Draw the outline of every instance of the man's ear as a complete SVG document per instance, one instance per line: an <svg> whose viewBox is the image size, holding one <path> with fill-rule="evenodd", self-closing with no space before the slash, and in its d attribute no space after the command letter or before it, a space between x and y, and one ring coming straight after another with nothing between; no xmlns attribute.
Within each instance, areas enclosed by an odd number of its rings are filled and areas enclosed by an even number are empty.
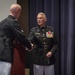
<svg viewBox="0 0 75 75"><path fill-rule="evenodd" d="M45 23L47 20L47 18L45 18Z"/></svg>

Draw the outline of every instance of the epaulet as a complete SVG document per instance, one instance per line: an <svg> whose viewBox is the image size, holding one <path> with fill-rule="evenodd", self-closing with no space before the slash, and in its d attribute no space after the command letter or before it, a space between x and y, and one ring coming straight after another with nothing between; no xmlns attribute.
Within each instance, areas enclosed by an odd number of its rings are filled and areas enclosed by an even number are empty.
<svg viewBox="0 0 75 75"><path fill-rule="evenodd" d="M51 28L49 29L53 30L55 29L51 26L47 26L47 28Z"/></svg>
<svg viewBox="0 0 75 75"><path fill-rule="evenodd" d="M33 27L30 29L36 29L38 27Z"/></svg>
<svg viewBox="0 0 75 75"><path fill-rule="evenodd" d="M48 26L46 27L53 28L52 26Z"/></svg>
<svg viewBox="0 0 75 75"><path fill-rule="evenodd" d="M37 27L32 27L31 30L33 32L35 32L37 29Z"/></svg>

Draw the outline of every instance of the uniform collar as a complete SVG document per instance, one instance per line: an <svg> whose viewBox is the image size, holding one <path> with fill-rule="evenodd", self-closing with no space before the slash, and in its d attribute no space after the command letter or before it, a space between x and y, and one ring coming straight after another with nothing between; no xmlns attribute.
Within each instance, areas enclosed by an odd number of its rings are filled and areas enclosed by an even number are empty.
<svg viewBox="0 0 75 75"><path fill-rule="evenodd" d="M9 14L8 18L16 19L14 16L10 15Z"/></svg>
<svg viewBox="0 0 75 75"><path fill-rule="evenodd" d="M47 27L46 25L43 27L42 27L38 25L38 29L39 28L43 29Z"/></svg>

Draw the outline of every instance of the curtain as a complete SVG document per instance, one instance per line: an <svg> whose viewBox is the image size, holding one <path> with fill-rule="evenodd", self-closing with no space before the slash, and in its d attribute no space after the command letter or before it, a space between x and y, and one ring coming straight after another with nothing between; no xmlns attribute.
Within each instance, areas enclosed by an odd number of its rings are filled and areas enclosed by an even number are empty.
<svg viewBox="0 0 75 75"><path fill-rule="evenodd" d="M56 54L56 58L55 71L55 75L74 75L75 73L74 71L75 67L74 62L75 56L74 58L75 54L75 50L74 52L75 46L74 47L75 41L75 28L74 30L75 26L75 20L74 22L75 18L75 0L29 0L29 27L30 29L35 26L37 25L36 18L37 14L40 12L44 12L46 14L47 18L47 22L46 24L54 27L57 39L59 43L59 49L57 53ZM32 62L31 64L30 71L30 75L32 75ZM31 58L30 60L32 60Z"/></svg>
<svg viewBox="0 0 75 75"><path fill-rule="evenodd" d="M74 39L75 33L74 34L75 29L74 31L75 23L74 21L75 17L74 18L75 14L74 16L75 11L75 7L74 9L75 5L75 1L73 0L61 0L60 5L60 20L61 18L60 23L60 33L61 31L60 35L62 35L60 37L61 41L60 39L61 43L60 46L61 44L61 50L60 48L61 53L60 51L61 59L61 75L74 75L74 53L75 55L74 51L75 47L74 49L75 37Z"/></svg>

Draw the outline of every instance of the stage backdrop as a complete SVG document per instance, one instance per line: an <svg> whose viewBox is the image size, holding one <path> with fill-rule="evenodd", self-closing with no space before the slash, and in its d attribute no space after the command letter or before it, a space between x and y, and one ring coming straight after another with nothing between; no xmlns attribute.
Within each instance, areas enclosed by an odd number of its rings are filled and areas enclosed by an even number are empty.
<svg viewBox="0 0 75 75"><path fill-rule="evenodd" d="M74 65L75 67L74 63L75 57L74 58L75 54L75 45L74 47L75 41L75 20L74 22L75 18L75 0L29 0L29 22L30 30L33 26L37 26L36 17L39 11L40 12L44 12L46 14L47 18L47 22L46 24L54 27L55 29L55 33L56 33L59 44L59 50L56 55L56 59L57 59L55 66L55 75L73 75L75 74L74 69L75 69ZM31 61L31 66L30 75L33 75L32 72L33 74L32 69L32 63Z"/></svg>

